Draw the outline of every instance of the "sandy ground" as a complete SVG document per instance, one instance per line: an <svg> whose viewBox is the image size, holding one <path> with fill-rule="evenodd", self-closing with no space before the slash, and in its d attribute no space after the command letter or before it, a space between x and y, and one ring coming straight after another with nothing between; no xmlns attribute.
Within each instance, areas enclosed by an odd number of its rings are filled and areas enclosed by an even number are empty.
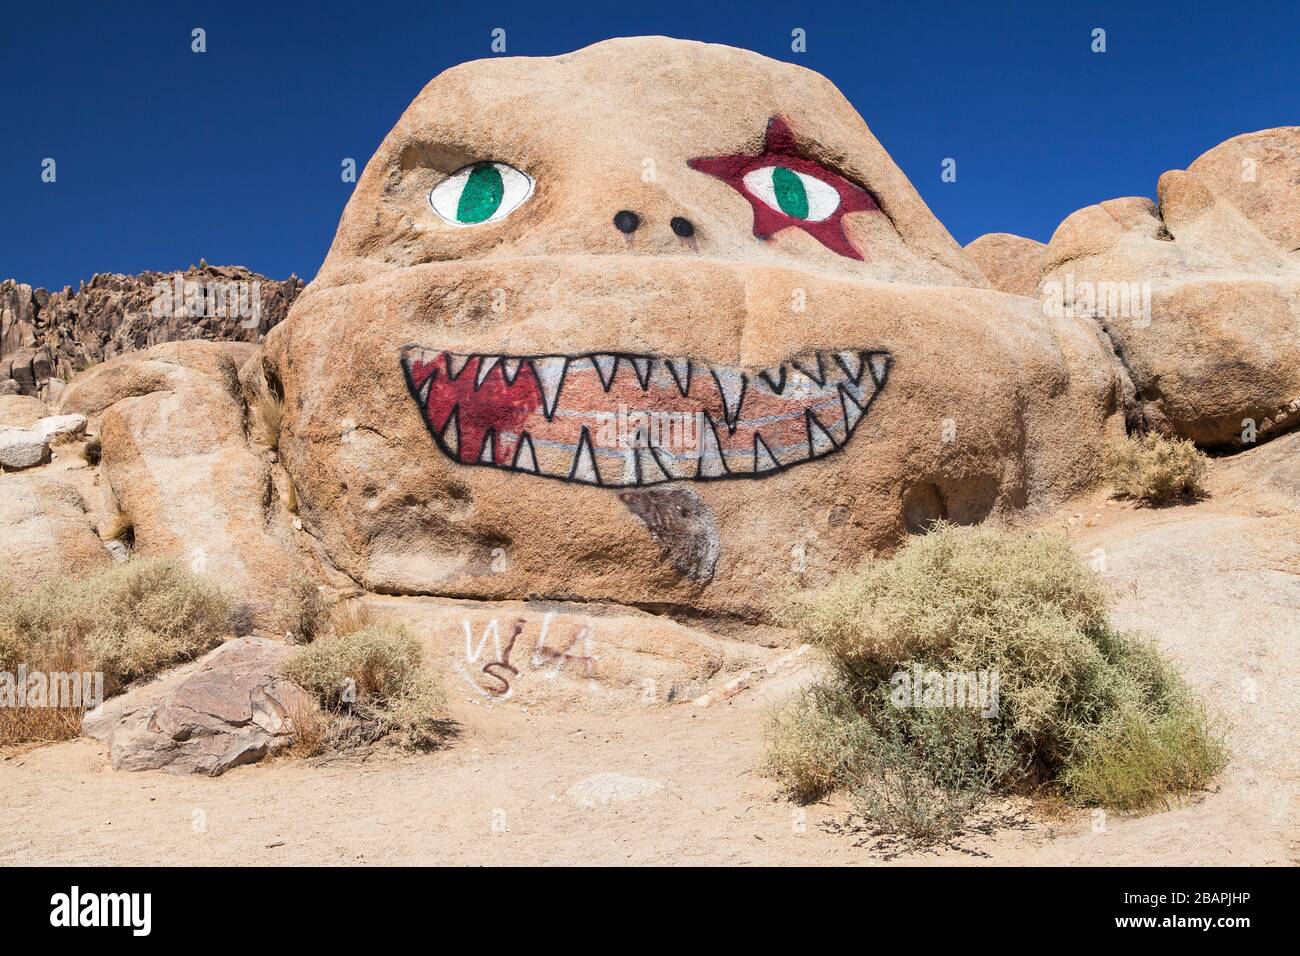
<svg viewBox="0 0 1300 956"><path fill-rule="evenodd" d="M1212 498L1194 505L1150 511L1092 496L1044 522L1067 528L1082 554L1101 564L1117 590L1117 621L1149 632L1177 662L1213 708L1226 719L1233 760L1215 790L1142 818L1107 817L1017 804L998 808L989 825L935 851L904 852L854 828L846 803L836 800L800 809L785 801L759 772L763 718L774 703L813 674L809 665L772 677L725 703L704 709L685 704L550 713L458 695L451 704L460 735L439 753L411 756L388 751L321 762L276 761L211 779L113 772L100 745L82 739L0 758L0 864L219 864L226 865L363 864L1134 864L1285 865L1300 862L1300 755L1296 729L1300 724L1300 513L1296 495L1271 478L1281 450L1264 459L1262 450L1215 466Z"/></svg>

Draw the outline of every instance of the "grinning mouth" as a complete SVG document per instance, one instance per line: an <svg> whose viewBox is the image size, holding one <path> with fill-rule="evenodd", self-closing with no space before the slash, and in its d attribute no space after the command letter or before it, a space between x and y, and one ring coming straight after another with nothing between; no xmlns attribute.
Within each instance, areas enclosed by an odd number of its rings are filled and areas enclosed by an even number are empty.
<svg viewBox="0 0 1300 956"><path fill-rule="evenodd" d="M438 448L454 461L609 487L645 486L671 481L760 477L834 453L848 443L886 381L892 358L885 351L840 351L811 353L768 368L747 369L690 360L621 353L529 356L469 355L407 346L400 356L408 387Z"/></svg>

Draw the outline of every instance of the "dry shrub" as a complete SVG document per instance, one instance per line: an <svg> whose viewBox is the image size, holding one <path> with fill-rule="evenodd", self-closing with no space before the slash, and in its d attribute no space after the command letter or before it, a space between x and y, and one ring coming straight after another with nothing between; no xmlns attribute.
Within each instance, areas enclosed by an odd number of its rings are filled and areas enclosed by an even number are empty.
<svg viewBox="0 0 1300 956"><path fill-rule="evenodd" d="M381 620L371 607L359 601L340 603L333 608L330 615L331 630L335 637L345 637L378 624Z"/></svg>
<svg viewBox="0 0 1300 956"><path fill-rule="evenodd" d="M285 589L283 602L285 623L295 643L309 643L326 631L330 618L329 605L315 582L305 575L300 575L289 582Z"/></svg>
<svg viewBox="0 0 1300 956"><path fill-rule="evenodd" d="M165 375L156 369L144 368L133 366L128 371L122 387L122 397L141 397L155 392L167 390L171 387Z"/></svg>
<svg viewBox="0 0 1300 956"><path fill-rule="evenodd" d="M1104 473L1118 496L1131 498L1155 506L1202 497L1206 493L1204 483L1209 459L1190 441L1148 433L1139 437L1129 437L1108 446L1104 456Z"/></svg>
<svg viewBox="0 0 1300 956"><path fill-rule="evenodd" d="M12 673L23 663L29 672L102 672L104 695L111 696L129 682L152 676L169 666L197 656L215 646L230 632L231 601L219 588L170 561L140 559L86 576L54 581L21 594L0 590L0 670ZM56 717L40 708L0 708L0 744L75 736L79 730L81 709L69 710Z"/></svg>
<svg viewBox="0 0 1300 956"><path fill-rule="evenodd" d="M99 465L102 457L102 439L98 436L90 436L83 447L81 453L82 457L92 467Z"/></svg>
<svg viewBox="0 0 1300 956"><path fill-rule="evenodd" d="M110 515L108 522L101 531L101 537L105 542L118 541L125 544L128 548L134 546L135 532L133 521L126 513L118 511Z"/></svg>
<svg viewBox="0 0 1300 956"><path fill-rule="evenodd" d="M427 747L439 743L443 736L445 695L435 674L427 665L418 639L400 621L373 624L345 635L323 638L294 652L284 665L284 675L317 697L323 709L340 717L344 727L350 726L357 740L372 741L388 735L409 747Z"/></svg>
<svg viewBox="0 0 1300 956"><path fill-rule="evenodd" d="M1226 760L1222 742L1174 669L1144 639L1115 631L1108 621L1106 592L1098 576L1080 562L1062 537L964 529L940 522L923 538L914 539L891 560L868 564L795 601L787 620L826 654L831 676L793 701L769 726L768 771L800 800L840 787L851 793L860 811L882 828L923 840L942 839L958 830L963 819L993 793L1057 792L1079 804L1138 811L1173 793L1203 788ZM961 706L901 706L891 696L896 676L917 670L942 674L995 673L999 682L994 713Z"/></svg>
<svg viewBox="0 0 1300 956"><path fill-rule="evenodd" d="M289 719L292 726L292 742L288 750L289 755L301 759L320 755L330 749L332 716L313 704L295 703L289 710Z"/></svg>

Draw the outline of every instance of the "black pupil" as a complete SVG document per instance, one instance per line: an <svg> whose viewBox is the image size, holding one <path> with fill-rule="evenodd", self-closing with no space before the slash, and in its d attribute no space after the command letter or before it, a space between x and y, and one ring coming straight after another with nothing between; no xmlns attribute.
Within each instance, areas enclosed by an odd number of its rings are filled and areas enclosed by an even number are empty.
<svg viewBox="0 0 1300 956"><path fill-rule="evenodd" d="M630 234L637 229L640 223L639 217L636 213L629 210L622 210L615 214L613 222L617 229L626 234Z"/></svg>
<svg viewBox="0 0 1300 956"><path fill-rule="evenodd" d="M676 235L682 238L687 238L693 235L695 230L693 224L687 219L680 217L674 217L670 224L673 231Z"/></svg>

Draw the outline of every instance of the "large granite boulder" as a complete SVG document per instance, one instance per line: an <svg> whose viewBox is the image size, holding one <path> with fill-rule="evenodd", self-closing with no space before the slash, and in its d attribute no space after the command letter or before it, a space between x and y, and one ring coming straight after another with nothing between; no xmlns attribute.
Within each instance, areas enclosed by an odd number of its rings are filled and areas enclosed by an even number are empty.
<svg viewBox="0 0 1300 956"><path fill-rule="evenodd" d="M1295 237L1296 184L1300 181L1300 126L1241 136L1207 153L1188 169L1167 172L1158 180L1158 204L1143 198L1114 199L1077 211L1060 225L1047 248L1047 264L1040 286L1045 310L1094 316L1105 329L1130 372L1137 391L1140 415L1146 426L1188 438L1207 448L1235 448L1279 434L1297 421L1293 406L1300 397L1300 258Z"/></svg>
<svg viewBox="0 0 1300 956"><path fill-rule="evenodd" d="M319 275L264 344L266 373L286 397L281 455L297 487L304 526L331 562L370 591L497 599L577 598L761 620L791 590L888 547L940 516L968 523L1057 502L1094 482L1102 444L1124 428L1119 364L1091 321L1045 317L1034 300L991 289L835 86L814 72L733 48L660 38L616 39L558 58L499 58L461 65L433 79L401 118L362 175Z"/></svg>
<svg viewBox="0 0 1300 956"><path fill-rule="evenodd" d="M978 237L964 248L965 254L976 263L993 287L1012 294L1030 296L1035 294L1040 276L1046 261L1046 245L1035 240L1007 233L990 233Z"/></svg>

